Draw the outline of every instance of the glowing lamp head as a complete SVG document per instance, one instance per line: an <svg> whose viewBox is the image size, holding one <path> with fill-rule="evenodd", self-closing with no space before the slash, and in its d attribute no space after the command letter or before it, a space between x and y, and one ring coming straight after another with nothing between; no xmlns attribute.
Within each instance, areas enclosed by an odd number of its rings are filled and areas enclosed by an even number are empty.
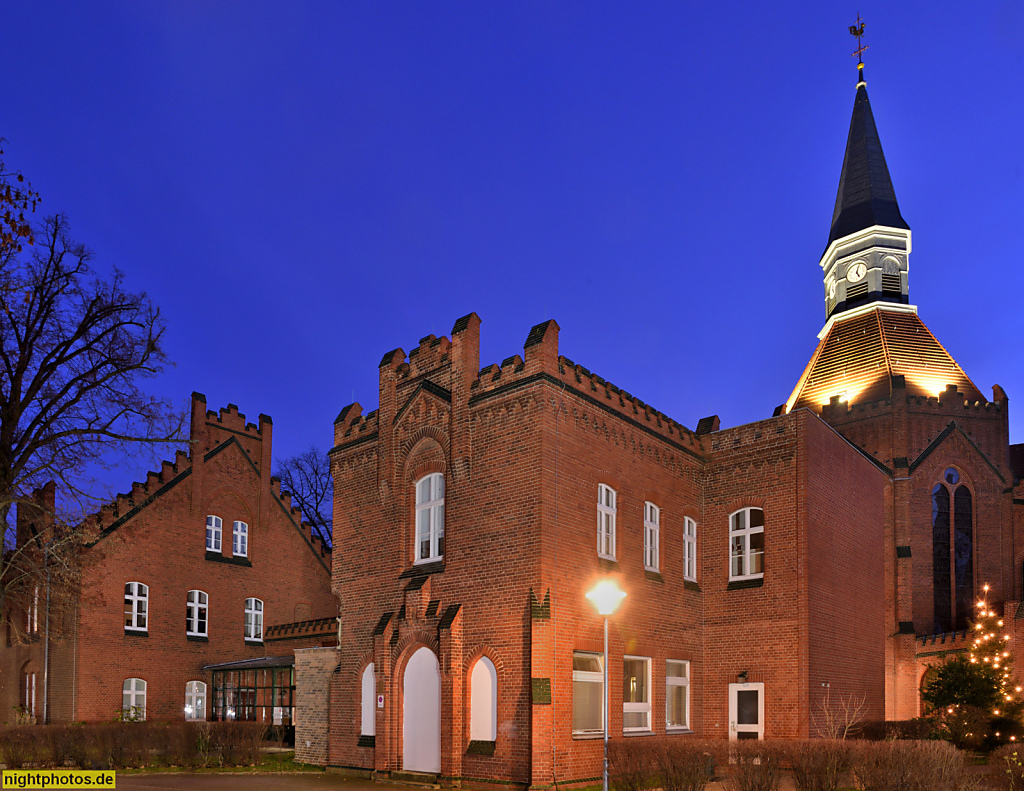
<svg viewBox="0 0 1024 791"><path fill-rule="evenodd" d="M600 615L607 616L612 614L626 595L626 593L619 588L614 581L608 580L604 580L587 593L586 597L592 601L597 608Z"/></svg>

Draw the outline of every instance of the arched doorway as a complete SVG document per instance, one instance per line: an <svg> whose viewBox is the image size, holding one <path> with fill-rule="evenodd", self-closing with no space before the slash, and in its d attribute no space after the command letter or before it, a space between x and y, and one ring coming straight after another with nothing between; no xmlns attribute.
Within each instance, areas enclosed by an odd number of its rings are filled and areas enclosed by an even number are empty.
<svg viewBox="0 0 1024 791"><path fill-rule="evenodd" d="M440 772L440 677L438 661L434 653L426 647L421 647L412 654L405 668L403 679L403 770L433 773Z"/></svg>

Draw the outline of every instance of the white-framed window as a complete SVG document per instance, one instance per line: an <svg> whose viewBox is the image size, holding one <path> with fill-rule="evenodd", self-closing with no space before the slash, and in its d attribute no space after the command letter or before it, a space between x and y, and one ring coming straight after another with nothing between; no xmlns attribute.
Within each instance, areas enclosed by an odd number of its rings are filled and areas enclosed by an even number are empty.
<svg viewBox="0 0 1024 791"><path fill-rule="evenodd" d="M23 674L23 691L22 702L25 713L32 717L36 716L36 671L25 671Z"/></svg>
<svg viewBox="0 0 1024 791"><path fill-rule="evenodd" d="M689 705L690 701L689 688L690 662L678 660L667 660L666 665L666 727L670 730L689 730Z"/></svg>
<svg viewBox="0 0 1024 791"><path fill-rule="evenodd" d="M186 618L186 634L190 636L206 637L208 633L208 594L200 590L190 590L187 595Z"/></svg>
<svg viewBox="0 0 1024 791"><path fill-rule="evenodd" d="M496 741L497 701L497 679L496 668L490 659L485 656L478 659L474 665L471 675L471 706L470 739L476 741Z"/></svg>
<svg viewBox="0 0 1024 791"><path fill-rule="evenodd" d="M206 698L207 688L205 683L201 681L190 681L186 683L185 692L185 699L184 714L185 720L194 721L206 720Z"/></svg>
<svg viewBox="0 0 1024 791"><path fill-rule="evenodd" d="M616 491L605 484L599 484L598 491L597 518L597 545L599 557L614 560L616 556Z"/></svg>
<svg viewBox="0 0 1024 791"><path fill-rule="evenodd" d="M416 497L416 508L415 512L416 536L415 563L422 563L443 559L444 549L444 511L445 493L444 476L440 473L433 473L419 480L415 485Z"/></svg>
<svg viewBox="0 0 1024 791"><path fill-rule="evenodd" d="M245 640L259 641L263 641L263 614L264 606L262 600L255 598L247 598L245 601L245 617L244 636Z"/></svg>
<svg viewBox="0 0 1024 791"><path fill-rule="evenodd" d="M603 697L604 693L603 658L601 654L586 652L573 652L573 715L572 726L573 734L580 735L598 734L603 733Z"/></svg>
<svg viewBox="0 0 1024 791"><path fill-rule="evenodd" d="M697 577L697 528L695 520L689 517L684 518L683 533L684 562L683 567L684 580L696 581Z"/></svg>
<svg viewBox="0 0 1024 791"><path fill-rule="evenodd" d="M248 554L248 524L242 521L235 520L233 524L233 541L232 550L234 556L246 557Z"/></svg>
<svg viewBox="0 0 1024 791"><path fill-rule="evenodd" d="M659 571L660 513L659 507L649 501L644 503L644 561L645 569L655 572Z"/></svg>
<svg viewBox="0 0 1024 791"><path fill-rule="evenodd" d="M370 736L375 736L376 687L375 674L375 665L371 661L364 670L361 679L361 735Z"/></svg>
<svg viewBox="0 0 1024 791"><path fill-rule="evenodd" d="M623 661L623 732L649 731L652 729L651 722L651 658L626 656Z"/></svg>
<svg viewBox="0 0 1024 791"><path fill-rule="evenodd" d="M730 515L730 580L737 580L762 578L764 569L764 515L762 509L749 507L740 510Z"/></svg>
<svg viewBox="0 0 1024 791"><path fill-rule="evenodd" d="M213 552L221 552L222 540L222 519L214 515L208 515L206 519L206 551Z"/></svg>
<svg viewBox="0 0 1024 791"><path fill-rule="evenodd" d="M125 583L124 592L124 631L148 632L148 586L140 582L133 582Z"/></svg>
<svg viewBox="0 0 1024 791"><path fill-rule="evenodd" d="M26 614L26 634L34 634L38 633L39 613L39 596L40 592L38 584L33 588L33 594L29 602Z"/></svg>
<svg viewBox="0 0 1024 791"><path fill-rule="evenodd" d="M123 714L127 719L138 720L146 720L146 697L147 681L137 678L128 678L123 682L122 707Z"/></svg>

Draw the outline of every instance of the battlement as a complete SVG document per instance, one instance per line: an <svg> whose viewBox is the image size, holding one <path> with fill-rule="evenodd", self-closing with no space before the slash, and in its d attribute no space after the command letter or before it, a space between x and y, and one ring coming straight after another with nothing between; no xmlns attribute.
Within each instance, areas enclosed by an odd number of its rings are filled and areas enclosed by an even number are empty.
<svg viewBox="0 0 1024 791"><path fill-rule="evenodd" d="M357 402L343 408L334 422L335 446L343 443L378 431L379 411L375 409L363 416L361 405Z"/></svg>
<svg viewBox="0 0 1024 791"><path fill-rule="evenodd" d="M841 420L845 417L866 416L879 413L891 409L894 399L901 400L916 411L930 410L955 416L967 411L1004 414L1003 405L1006 401L1006 394L999 385L993 386L993 401L969 401L956 385L950 383L938 396L907 395L905 376L891 376L892 398L874 400L858 403L849 403L838 396L832 396L829 403L821 407L821 416L827 420Z"/></svg>
<svg viewBox="0 0 1024 791"><path fill-rule="evenodd" d="M244 414L240 413L237 405L231 403L217 411L208 410L205 414L206 420L209 425L248 435L258 440L262 439L262 431L264 424L272 424L271 418L263 413L259 417L259 425L247 421ZM205 396L202 401L205 405Z"/></svg>
<svg viewBox="0 0 1024 791"><path fill-rule="evenodd" d="M117 494L113 501L102 506L99 511L87 517L84 521L84 525L87 529L105 530L118 520L144 504L147 500L157 495L161 488L191 468L191 461L186 451L177 450L174 461L163 460L159 471L148 471L144 481L133 482L129 491Z"/></svg>

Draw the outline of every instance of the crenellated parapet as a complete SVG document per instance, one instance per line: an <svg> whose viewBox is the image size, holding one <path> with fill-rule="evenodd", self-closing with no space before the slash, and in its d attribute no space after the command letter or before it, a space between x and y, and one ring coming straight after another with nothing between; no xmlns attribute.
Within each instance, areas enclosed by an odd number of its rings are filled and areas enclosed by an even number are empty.
<svg viewBox="0 0 1024 791"><path fill-rule="evenodd" d="M100 536L114 529L123 521L136 513L170 487L192 472L192 462L185 450L177 450L174 461L164 460L159 470L147 472L145 480L133 482L129 491L117 494L113 501L102 506L99 511L87 517L82 524L86 534Z"/></svg>

